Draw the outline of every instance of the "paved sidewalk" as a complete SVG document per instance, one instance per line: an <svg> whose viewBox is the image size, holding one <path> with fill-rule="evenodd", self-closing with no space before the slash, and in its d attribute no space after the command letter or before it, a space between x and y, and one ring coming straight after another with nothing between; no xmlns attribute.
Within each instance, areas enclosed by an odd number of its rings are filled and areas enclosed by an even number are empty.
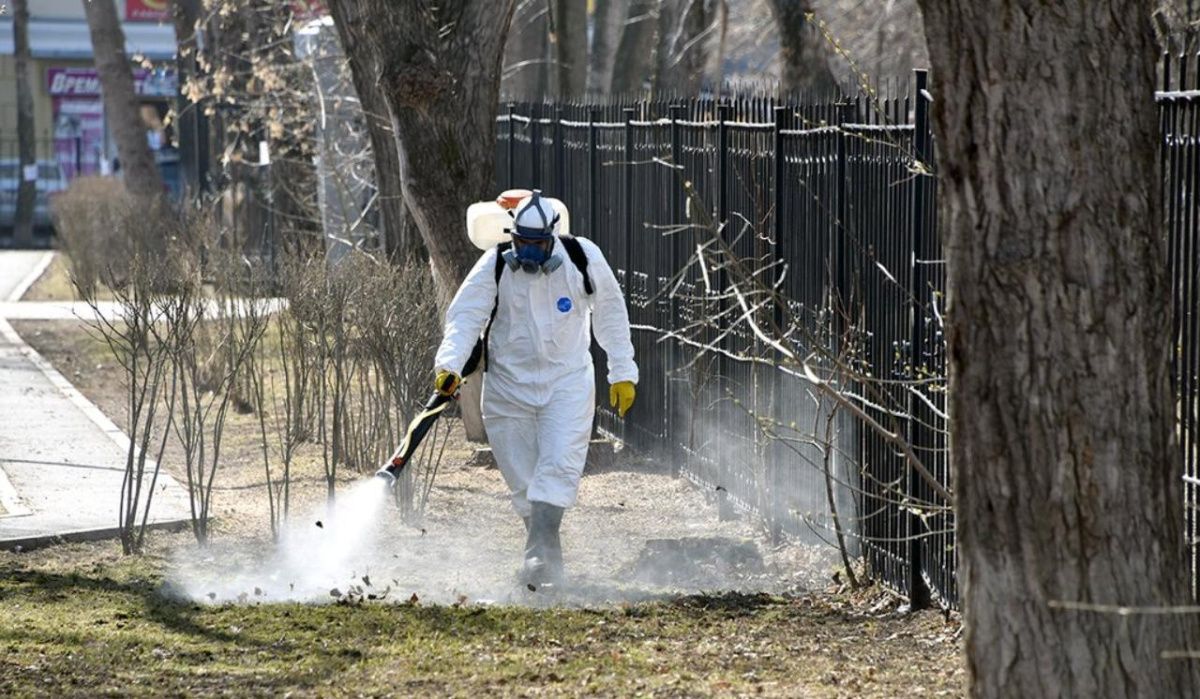
<svg viewBox="0 0 1200 699"><path fill-rule="evenodd" d="M17 335L7 321L0 317L0 508L0 549L30 548L63 539L91 539L115 536L128 439L117 427ZM189 509L185 489L165 473L158 474L148 520L156 526L179 526L187 521ZM0 300L11 300L44 261L42 253L0 252Z"/></svg>

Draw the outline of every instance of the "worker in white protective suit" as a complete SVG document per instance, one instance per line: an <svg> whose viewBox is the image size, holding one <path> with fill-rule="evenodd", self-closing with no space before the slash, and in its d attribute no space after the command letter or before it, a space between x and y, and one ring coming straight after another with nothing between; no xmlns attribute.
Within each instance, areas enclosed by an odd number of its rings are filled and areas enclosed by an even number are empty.
<svg viewBox="0 0 1200 699"><path fill-rule="evenodd" d="M512 241L486 251L462 283L447 312L444 336L435 358L436 390L450 396L459 388L463 367L482 333L484 345L483 421L495 459L511 492L513 506L526 523L527 538L522 576L531 585L561 583L563 570L559 529L564 511L575 503L593 426L595 399L594 369L589 349L592 332L607 355L611 404L622 418L633 404L638 373L623 296L611 268L599 248L588 240L557 235L558 218L552 206L535 192L515 207Z"/></svg>

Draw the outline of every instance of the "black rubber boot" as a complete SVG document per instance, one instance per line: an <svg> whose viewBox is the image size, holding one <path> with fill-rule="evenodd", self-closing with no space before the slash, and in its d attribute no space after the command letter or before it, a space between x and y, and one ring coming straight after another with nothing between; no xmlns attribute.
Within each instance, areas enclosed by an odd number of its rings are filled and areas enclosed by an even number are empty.
<svg viewBox="0 0 1200 699"><path fill-rule="evenodd" d="M527 540L522 578L525 584L536 587L548 584L559 584L562 580L562 562L559 529L564 512L563 508L541 502L533 502Z"/></svg>

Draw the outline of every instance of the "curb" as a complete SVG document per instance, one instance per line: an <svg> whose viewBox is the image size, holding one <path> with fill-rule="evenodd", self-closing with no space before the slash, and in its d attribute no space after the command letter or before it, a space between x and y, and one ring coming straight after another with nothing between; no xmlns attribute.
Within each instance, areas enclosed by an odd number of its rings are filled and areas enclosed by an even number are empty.
<svg viewBox="0 0 1200 699"><path fill-rule="evenodd" d="M0 468L0 506L5 511L0 515L0 519L4 519L29 515L33 512L23 504L17 492L8 479L4 471Z"/></svg>
<svg viewBox="0 0 1200 699"><path fill-rule="evenodd" d="M44 253L42 257L31 271L12 291L6 301L13 302L19 301L33 284L39 279L51 263L56 253L52 250Z"/></svg>
<svg viewBox="0 0 1200 699"><path fill-rule="evenodd" d="M40 534L4 539L0 539L0 550L21 553L58 544L72 542L90 542L120 537L120 527L112 527L76 530L51 534ZM147 531L154 530L176 532L186 530L190 524L187 520L167 520L147 523Z"/></svg>
<svg viewBox="0 0 1200 699"><path fill-rule="evenodd" d="M130 444L128 436L31 346L23 340L15 330L4 318L0 318L0 335L13 344L50 382L53 386L73 404L123 451L128 451ZM18 545L24 550L52 544L58 541L87 541L118 536L120 531L119 527L111 526L99 528L30 536L0 540L0 549L11 549ZM190 520L183 518L149 523L147 528L186 527ZM12 489L12 496L17 497L17 502L11 508L5 499L5 509L15 514L15 510L23 510L26 515L33 514L19 504L18 494ZM147 470L158 467L153 461L147 459ZM0 479L11 487L0 468ZM6 497L4 490L0 486L0 497ZM7 520L8 514L0 519Z"/></svg>

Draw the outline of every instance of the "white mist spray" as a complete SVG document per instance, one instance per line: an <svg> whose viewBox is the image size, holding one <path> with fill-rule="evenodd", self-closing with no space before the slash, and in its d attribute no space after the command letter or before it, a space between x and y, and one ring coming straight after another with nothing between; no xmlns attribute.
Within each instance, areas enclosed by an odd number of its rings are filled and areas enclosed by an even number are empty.
<svg viewBox="0 0 1200 699"><path fill-rule="evenodd" d="M248 551L249 560L236 560L238 554L212 551L204 560L181 564L179 574L186 597L202 601L332 601L354 586L372 588L370 574L377 550L381 514L390 494L383 479L371 478L357 483L340 493L333 508L322 506L302 518L294 519L281 534L281 540L275 550L256 556Z"/></svg>

